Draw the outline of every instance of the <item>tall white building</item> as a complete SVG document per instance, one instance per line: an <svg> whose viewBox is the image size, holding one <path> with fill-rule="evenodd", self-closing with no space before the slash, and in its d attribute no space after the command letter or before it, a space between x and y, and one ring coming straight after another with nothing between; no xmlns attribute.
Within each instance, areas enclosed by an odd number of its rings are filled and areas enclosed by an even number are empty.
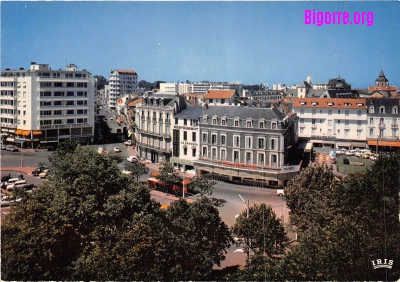
<svg viewBox="0 0 400 282"><path fill-rule="evenodd" d="M188 85L188 93L191 93L204 94L208 92L208 90L237 90L237 93L242 93L243 89L243 84L240 82L196 82Z"/></svg>
<svg viewBox="0 0 400 282"><path fill-rule="evenodd" d="M160 87L159 91L160 93L169 94L178 94L179 92L179 84L177 83L160 83Z"/></svg>
<svg viewBox="0 0 400 282"><path fill-rule="evenodd" d="M113 71L112 71L109 77L109 89L110 87L108 103L110 108L115 108L117 104L117 99L120 95L138 93L138 76L135 70L124 70L118 69Z"/></svg>
<svg viewBox="0 0 400 282"><path fill-rule="evenodd" d="M87 70L78 70L74 64L68 65L65 70L52 70L48 64L39 64L32 62L28 71L22 68L15 70L6 69L1 71L1 100L0 111L2 136L6 137L6 141L22 147L37 148L39 144L45 147L49 143L57 143L67 140L74 140L81 143L86 143L93 141L95 112L95 80Z"/></svg>

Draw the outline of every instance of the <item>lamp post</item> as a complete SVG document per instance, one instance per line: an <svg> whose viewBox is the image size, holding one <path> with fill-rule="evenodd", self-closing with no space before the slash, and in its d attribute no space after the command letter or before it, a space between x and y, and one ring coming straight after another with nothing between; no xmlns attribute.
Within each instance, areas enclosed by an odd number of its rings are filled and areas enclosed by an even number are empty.
<svg viewBox="0 0 400 282"><path fill-rule="evenodd" d="M247 220L249 217L249 200L247 200L247 210L246 208L247 214ZM249 255L250 251L249 246L250 248L250 237L249 239L249 245L247 249L247 258L249 261ZM246 204L246 202L240 194L238 194L241 200Z"/></svg>

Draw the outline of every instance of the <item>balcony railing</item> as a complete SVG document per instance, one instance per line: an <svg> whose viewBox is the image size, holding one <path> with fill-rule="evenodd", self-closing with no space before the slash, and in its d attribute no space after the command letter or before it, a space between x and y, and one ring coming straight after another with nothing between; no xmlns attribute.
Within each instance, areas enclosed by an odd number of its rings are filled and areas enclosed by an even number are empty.
<svg viewBox="0 0 400 282"><path fill-rule="evenodd" d="M394 128L398 128L399 125L397 124L392 124L391 127Z"/></svg>
<svg viewBox="0 0 400 282"><path fill-rule="evenodd" d="M324 136L318 135L311 135L311 139L318 140L336 140L336 137L334 136L328 136L322 135Z"/></svg>
<svg viewBox="0 0 400 282"><path fill-rule="evenodd" d="M386 128L385 124L379 124L379 128L381 129L385 129Z"/></svg>

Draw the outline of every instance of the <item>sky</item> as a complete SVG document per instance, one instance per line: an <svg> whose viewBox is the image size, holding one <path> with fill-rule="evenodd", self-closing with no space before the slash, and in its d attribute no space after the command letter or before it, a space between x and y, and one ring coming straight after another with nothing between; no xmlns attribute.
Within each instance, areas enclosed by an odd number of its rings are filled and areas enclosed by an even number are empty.
<svg viewBox="0 0 400 282"><path fill-rule="evenodd" d="M139 80L176 82L181 81L240 81L244 84L276 83L299 84L310 75L314 82L328 82L329 78L342 77L355 88L365 88L372 85L382 69L392 85L400 86L400 1L386 2L195 2L188 1L178 2L80 2L18 2L1 2L1 69L29 68L31 62L47 64L54 69L65 68L66 64L74 63L81 69L86 69L94 75L103 75L107 80L112 69L134 69L138 74ZM314 10L318 12L349 12L352 20L354 12L373 12L373 24L350 25L338 24L305 24L305 10Z"/></svg>

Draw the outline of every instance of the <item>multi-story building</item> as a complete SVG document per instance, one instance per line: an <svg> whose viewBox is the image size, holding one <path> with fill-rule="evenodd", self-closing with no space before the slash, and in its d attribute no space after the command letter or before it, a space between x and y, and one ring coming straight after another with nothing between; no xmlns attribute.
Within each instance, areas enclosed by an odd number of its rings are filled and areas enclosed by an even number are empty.
<svg viewBox="0 0 400 282"><path fill-rule="evenodd" d="M188 87L189 93L191 93L204 94L208 92L208 90L237 90L237 92L239 96L242 94L243 90L243 84L240 82L230 82L232 83L226 82L196 82L192 83L189 83Z"/></svg>
<svg viewBox="0 0 400 282"><path fill-rule="evenodd" d="M299 138L304 138L309 140L313 143L317 143L340 147L366 147L367 127L367 110L366 99L341 99L319 98L293 98L293 110L299 117Z"/></svg>
<svg viewBox="0 0 400 282"><path fill-rule="evenodd" d="M118 69L113 71L112 71L109 77L109 98L108 103L110 108L115 108L117 105L117 100L120 95L129 95L134 93L138 93L138 76L135 70L124 70Z"/></svg>
<svg viewBox="0 0 400 282"><path fill-rule="evenodd" d="M159 91L160 93L171 94L178 94L179 92L179 88L180 88L178 83L160 83L160 87Z"/></svg>
<svg viewBox="0 0 400 282"><path fill-rule="evenodd" d="M141 97L143 98L142 103L136 105L136 109L135 128L136 128L135 137L137 141L137 147L138 155L141 157L156 163L160 162L164 160L169 161L172 154L172 128L174 115L180 112L186 108L188 104L182 96L167 94L154 94L154 95Z"/></svg>
<svg viewBox="0 0 400 282"><path fill-rule="evenodd" d="M36 148L40 145L45 146L49 143L56 143L71 139L85 144L93 140L94 133L95 105L95 80L87 70L78 70L74 64L68 65L65 70L53 70L46 64L39 64L32 62L29 70L20 69L16 70L8 69L1 71L1 129L3 134L8 134L7 141L23 147Z"/></svg>
<svg viewBox="0 0 400 282"><path fill-rule="evenodd" d="M381 150L381 147L387 147L384 149L396 148L400 148L400 133L399 129L400 119L400 100L392 98L373 98L367 99L368 115L368 126L367 130L368 146Z"/></svg>
<svg viewBox="0 0 400 282"><path fill-rule="evenodd" d="M229 106L234 106L238 104L239 104L239 96L236 90L209 90L207 94L204 95L204 103L207 103L208 105Z"/></svg>
<svg viewBox="0 0 400 282"><path fill-rule="evenodd" d="M285 117L278 109L271 108L232 107L212 106L204 110L200 119L200 158L194 162L198 174L208 173L220 175L234 181L249 180L256 180L271 186L277 186L282 185L297 173L300 166L286 166L294 156L293 152L297 139L297 116L293 115Z"/></svg>
<svg viewBox="0 0 400 282"><path fill-rule="evenodd" d="M194 161L199 159L200 153L200 133L199 120L201 116L204 109L200 107L188 107L188 108L175 115L174 116L173 139L172 137L173 147L173 154L170 160L170 162L174 164L174 166L179 168L185 171L194 171Z"/></svg>

